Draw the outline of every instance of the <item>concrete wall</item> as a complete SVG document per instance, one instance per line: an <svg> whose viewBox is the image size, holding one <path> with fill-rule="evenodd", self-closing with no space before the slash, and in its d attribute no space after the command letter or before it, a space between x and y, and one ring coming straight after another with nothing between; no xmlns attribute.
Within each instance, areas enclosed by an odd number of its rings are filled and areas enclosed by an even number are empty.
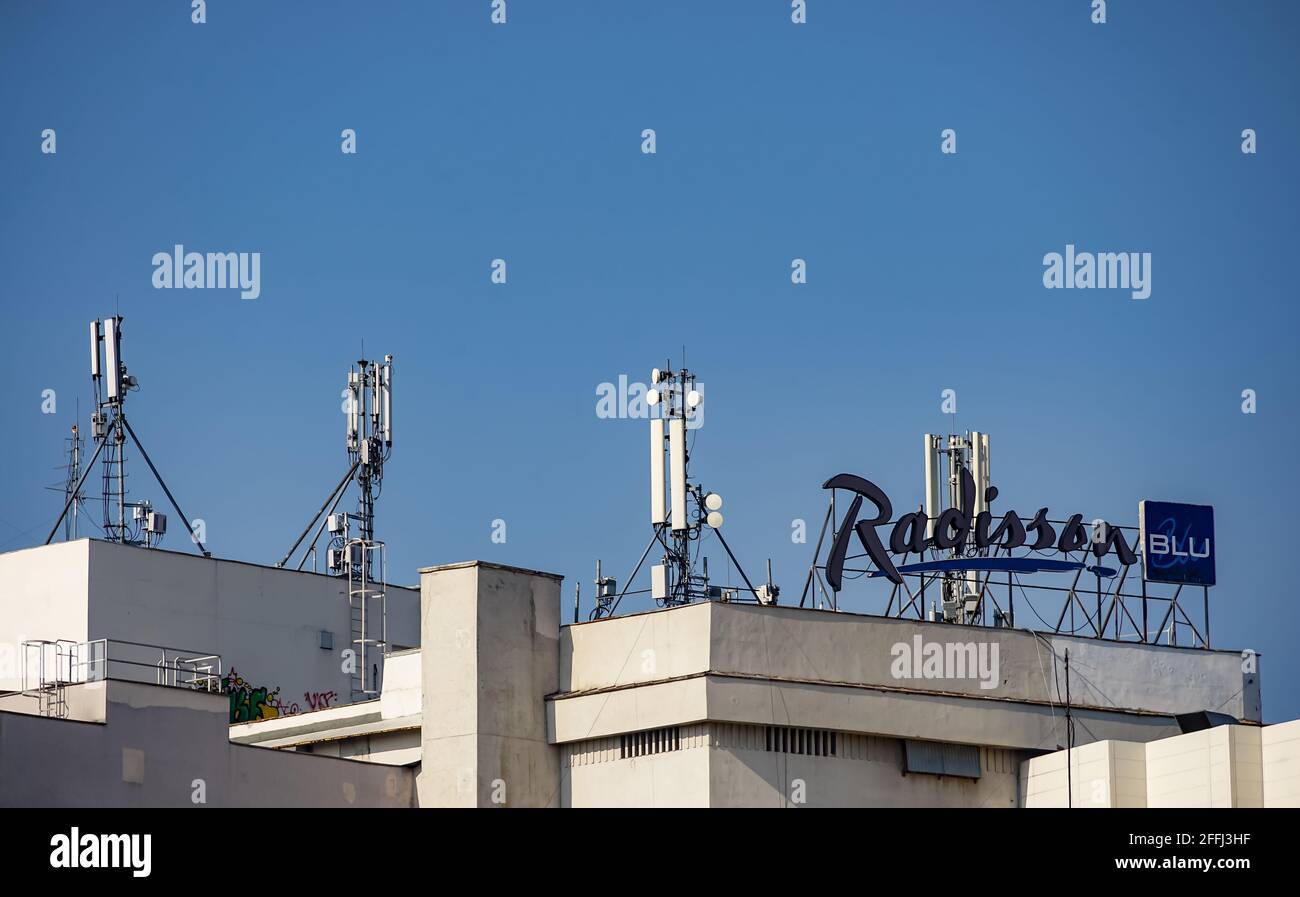
<svg viewBox="0 0 1300 897"><path fill-rule="evenodd" d="M1300 807L1300 720L1265 727L1261 734L1261 762L1264 780L1263 785L1263 798L1265 807Z"/></svg>
<svg viewBox="0 0 1300 897"><path fill-rule="evenodd" d="M1154 807L1223 808L1300 807L1300 721L1272 726L1220 726L1140 744L1106 741L1075 748L1072 757L1074 807ZM1067 807L1064 750L1027 760L1021 767L1022 788L1027 807Z"/></svg>
<svg viewBox="0 0 1300 897"><path fill-rule="evenodd" d="M786 683L727 676L696 676L672 681L592 693L552 696L551 739L558 744L680 724L711 721L802 727L1009 749L1051 751L1065 743L1064 715L1059 707L1007 701L985 701L961 696L916 693L826 684ZM1103 710L1075 710L1076 737L1080 743L1109 739L1143 742L1178 734L1178 726L1171 717Z"/></svg>
<svg viewBox="0 0 1300 897"><path fill-rule="evenodd" d="M406 769L231 744L227 738L227 703L223 696L172 688L112 681L69 689L106 689L106 722L81 722L0 711L0 807L195 807L195 797L202 793L209 807L276 807L413 806L414 774Z"/></svg>
<svg viewBox="0 0 1300 897"><path fill-rule="evenodd" d="M0 556L3 611L0 615L0 644L35 636L79 640L107 638L221 655L225 672L232 668L250 684L279 690L278 699L286 711L310 709L313 705L350 702L351 683L340 653L352 646L346 581L334 577L91 540L80 540ZM388 636L393 645L414 646L419 644L419 598L414 589L388 587ZM320 648L320 630L333 632L333 649ZM126 678L125 668L117 666L111 674Z"/></svg>
<svg viewBox="0 0 1300 897"><path fill-rule="evenodd" d="M621 758L618 738L597 739L563 746L560 761L561 805L567 808L618 807L652 808L707 807L711 802L711 759L714 753L705 726L683 727L680 736L680 749L641 756Z"/></svg>
<svg viewBox="0 0 1300 897"><path fill-rule="evenodd" d="M401 766L419 764L422 754L420 729L422 708L421 653L417 648L388 655L381 697L375 699L289 716L236 723L230 727L230 739L237 743Z"/></svg>
<svg viewBox="0 0 1300 897"><path fill-rule="evenodd" d="M1220 726L1150 743L1146 746L1147 803L1151 807L1262 807L1263 791L1261 753L1261 728L1240 726Z"/></svg>
<svg viewBox="0 0 1300 897"><path fill-rule="evenodd" d="M1080 746L1069 752L1060 751L1022 763L1020 784L1023 806L1030 808L1051 807L1103 808L1108 807L1140 808L1147 805L1146 744L1110 740L1104 740Z"/></svg>
<svg viewBox="0 0 1300 897"><path fill-rule="evenodd" d="M90 540L81 540L0 554L0 692L22 688L21 643L29 639L67 639L79 642L87 639L88 617L84 600L75 599L86 594L89 575ZM37 671L33 668L29 673L34 680Z"/></svg>
<svg viewBox="0 0 1300 897"><path fill-rule="evenodd" d="M423 760L418 786L422 806L556 806L560 802L558 752L548 744L546 696L558 686L559 576L476 561L421 570L423 710Z"/></svg>
<svg viewBox="0 0 1300 897"><path fill-rule="evenodd" d="M561 638L561 692L582 692L712 672L770 679L861 685L965 695L978 698L1053 703L1064 690L1064 653L1070 650L1072 703L1077 706L1171 714L1209 709L1253 721L1260 720L1258 675L1243 673L1240 654L1055 636L1037 636L1026 631L970 627L814 610L712 602L563 627ZM987 689L977 678L897 678L895 645L913 646L918 638L925 642L997 645L999 674L995 686Z"/></svg>
<svg viewBox="0 0 1300 897"><path fill-rule="evenodd" d="M1017 806L1016 762L1005 760L998 769L984 768L979 779L923 774L903 774L900 741L879 738L880 754L852 759L807 756L747 750L713 751L711 761L711 807L849 808L866 807L914 807L1013 808Z"/></svg>
<svg viewBox="0 0 1300 897"><path fill-rule="evenodd" d="M784 750L767 736L766 727L713 723L676 727L671 748L641 756L624 756L623 736L593 739L562 746L563 805L567 807L911 807L1014 807L1018 805L1018 752L981 749L979 779L905 772L902 740L839 733L834 756Z"/></svg>
<svg viewBox="0 0 1300 897"><path fill-rule="evenodd" d="M562 789L566 805L696 805L704 801L697 782L706 777L710 806L785 806L802 802L815 806L1009 806L1066 803L1065 761L1049 759L1022 777L1020 763L1024 751L1052 751L1065 743L1064 658L1069 650L1071 700L1078 744L1094 746L1073 751L1076 804L1140 806L1148 802L1146 744L1179 734L1173 713L1207 709L1258 717L1258 676L1244 673L1238 653L1182 649L785 608L710 602L563 628L560 646L560 690L549 698L549 738L564 749ZM987 769L978 779L901 773L902 744L907 740L976 746ZM871 756L818 756L754 748L754 734L769 726L833 731L844 744L874 744ZM929 644L964 645L986 652L988 675L923 675L900 659L899 645L915 652ZM626 734L675 728L709 733L707 748L696 744L646 757L610 754ZM1238 765L1233 787L1245 794L1250 773ZM749 732L749 741L727 742L725 732Z"/></svg>

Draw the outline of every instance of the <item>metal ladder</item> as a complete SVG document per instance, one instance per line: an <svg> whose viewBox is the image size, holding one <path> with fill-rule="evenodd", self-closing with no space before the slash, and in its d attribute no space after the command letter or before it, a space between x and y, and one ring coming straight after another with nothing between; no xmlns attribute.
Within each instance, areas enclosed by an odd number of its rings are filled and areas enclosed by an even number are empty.
<svg viewBox="0 0 1300 897"><path fill-rule="evenodd" d="M349 603L351 643L354 654L351 676L351 696L353 700L375 697L380 691L382 667L387 645L386 618L386 549L383 541L352 539L345 547L349 570L348 599ZM359 553L359 563L352 563L354 546ZM373 636L377 625L379 630L378 637Z"/></svg>
<svg viewBox="0 0 1300 897"><path fill-rule="evenodd" d="M23 694L35 697L38 703L38 713L43 716L65 719L70 714L66 696L66 685L73 681L78 643L71 640L56 640L27 640L22 643L23 655ZM32 664L29 657L35 652L36 683L34 688L29 688L28 679ZM53 652L52 663L48 662Z"/></svg>

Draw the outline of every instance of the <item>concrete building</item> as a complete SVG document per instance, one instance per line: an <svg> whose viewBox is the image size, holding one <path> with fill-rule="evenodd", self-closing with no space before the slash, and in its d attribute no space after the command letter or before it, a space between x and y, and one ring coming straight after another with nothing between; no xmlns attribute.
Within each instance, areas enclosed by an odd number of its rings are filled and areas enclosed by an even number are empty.
<svg viewBox="0 0 1300 897"><path fill-rule="evenodd" d="M407 807L415 805L414 774L410 769L329 757L304 756L230 742L227 698L218 693L111 679L67 686L68 716L57 718L35 714L22 695L0 696L0 806L93 807L213 806L218 807L294 806L315 807Z"/></svg>
<svg viewBox="0 0 1300 897"><path fill-rule="evenodd" d="M17 691L38 681L38 653L24 641L61 642L66 652L75 652L82 674L156 683L158 664L205 657L220 658L219 674L240 687L240 715L251 719L287 715L352 701L356 670L347 663L355 626L344 580L330 576L87 539L0 554L0 691ZM419 596L415 589L390 586L387 590L387 640L395 651L419 645ZM373 673L382 673L383 657L369 657ZM52 648L46 651L47 667L54 663Z"/></svg>
<svg viewBox="0 0 1300 897"><path fill-rule="evenodd" d="M1300 731L1293 725L1263 727L1259 672L1237 652L1179 648L782 607L710 601L575 625L560 625L560 576L496 564L469 562L423 569L411 647L389 653L380 697L217 725L225 696L168 683L124 682L110 668L103 680L68 685L65 719L42 718L30 695L0 696L0 804L167 805L192 801L177 782L205 778L213 802L231 805L349 804L383 806L1049 806L1063 801L1067 754L1076 805L1300 805ZM131 594L200 570L207 576L201 595L154 619L150 637L160 643L208 636L241 664L261 664L296 690L337 672L316 664L320 629L346 630L346 602L335 579L84 541L0 556L1 581L23 583L24 611L6 591L0 613L8 640L20 631L63 637L54 622L88 621L69 637L102 638L109 620L115 637L131 638ZM1175 715L1205 711L1226 715L1236 723L1184 735ZM253 650L241 640L266 619L294 645L276 657L273 638ZM42 749L66 728L91 725L101 733L57 752ZM49 780L75 781L88 775L113 779L72 795ZM1075 740L1066 751L1065 652ZM259 588L256 603L230 596L226 587ZM184 746L197 739L204 745L190 769ZM99 576L128 577L131 585L99 585ZM157 589L147 607L160 608L171 587Z"/></svg>
<svg viewBox="0 0 1300 897"><path fill-rule="evenodd" d="M1069 753L1061 751L1028 760L1022 766L1022 790L1028 807L1103 807L1178 807L1267 808L1300 806L1300 721L1262 727L1226 725L1143 743L1106 740L1084 745Z"/></svg>

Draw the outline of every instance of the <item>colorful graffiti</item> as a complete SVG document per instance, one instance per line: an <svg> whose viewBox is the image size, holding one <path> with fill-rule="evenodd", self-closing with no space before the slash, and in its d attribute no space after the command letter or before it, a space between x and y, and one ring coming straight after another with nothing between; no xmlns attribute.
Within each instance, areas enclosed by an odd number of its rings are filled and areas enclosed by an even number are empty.
<svg viewBox="0 0 1300 897"><path fill-rule="evenodd" d="M301 704L295 703L286 704L280 697L280 687L271 690L268 686L256 686L244 678L233 668L221 679L222 691L229 696L230 722L234 723L268 719L294 715L304 712ZM310 711L326 709L332 706L339 696L334 691L304 692L304 702Z"/></svg>
<svg viewBox="0 0 1300 897"><path fill-rule="evenodd" d="M246 680L233 667L222 679L222 691L229 696L230 723L273 718L300 712L296 704L289 708L285 707L279 696L280 688L272 690L265 686L256 686Z"/></svg>

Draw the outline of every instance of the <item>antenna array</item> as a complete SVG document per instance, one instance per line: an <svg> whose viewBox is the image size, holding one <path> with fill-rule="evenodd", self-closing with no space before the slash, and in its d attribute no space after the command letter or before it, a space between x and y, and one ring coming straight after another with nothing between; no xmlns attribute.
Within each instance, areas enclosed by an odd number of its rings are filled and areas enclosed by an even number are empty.
<svg viewBox="0 0 1300 897"><path fill-rule="evenodd" d="M96 449L76 484L65 488L65 505L45 543L50 543L71 509L75 522L83 484L102 455L103 530L107 541L149 547L159 544L166 532L166 515L153 509L149 500L127 502L125 451L128 438L138 451L189 533L192 541L205 557L210 555L171 493L127 419L124 406L127 394L138 389L138 380L128 373L121 351L123 315L118 316L92 321L89 326L90 369L96 408L92 414L92 436ZM80 464L79 433L73 428L73 470ZM70 534L75 539L75 523Z"/></svg>
<svg viewBox="0 0 1300 897"><path fill-rule="evenodd" d="M927 434L923 437L925 513L927 520L927 537L933 537L936 522L944 509L941 498L941 471L945 471L949 497L947 506L970 514L972 518L988 509L989 471L989 434L976 431L947 437ZM945 622L968 623L975 619L980 608L982 589L978 574L961 571L948 571L943 574L941 616ZM965 508L966 499L961 490L961 470L968 470L975 487L972 508ZM954 560L962 555L955 547L949 553ZM940 611L936 609L931 616L938 619Z"/></svg>
<svg viewBox="0 0 1300 897"><path fill-rule="evenodd" d="M384 466L391 454L393 442L393 418L392 395L393 355L387 355L382 362L360 359L348 372L346 391L346 448L350 464L348 470L277 566L285 566L315 526L315 532L296 568L301 571L309 555L315 567L316 545L326 528L329 534L325 568L330 575L347 578L354 654L352 688L353 698L377 695L380 685L380 668L387 645L386 628L386 545L375 538L375 503L382 489ZM356 513L335 513L351 481L356 480L359 494Z"/></svg>
<svg viewBox="0 0 1300 897"><path fill-rule="evenodd" d="M706 532L713 532L745 583L745 591L762 604L775 604L780 589L769 581L755 590L723 536L722 495L707 491L691 480L689 472L691 453L686 434L699 413L704 399L694 373L684 368L677 370L654 368L646 400L650 410L650 522L654 530L650 541L620 593L613 577L603 577L597 561L596 604L591 618L610 617L656 545L661 546L661 559L650 566L652 598L658 606L675 606L699 600L737 600L740 588L711 585L707 559L700 550L700 541Z"/></svg>

